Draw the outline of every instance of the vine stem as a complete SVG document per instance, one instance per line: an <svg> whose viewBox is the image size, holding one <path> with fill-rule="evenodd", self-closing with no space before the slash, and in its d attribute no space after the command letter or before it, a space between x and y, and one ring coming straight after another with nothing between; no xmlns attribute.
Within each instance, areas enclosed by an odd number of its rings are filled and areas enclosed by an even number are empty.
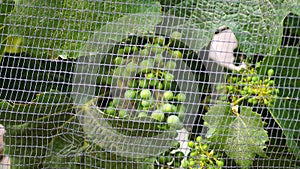
<svg viewBox="0 0 300 169"><path fill-rule="evenodd" d="M240 98L232 103L231 104L232 107L235 106L240 102L247 98L249 95L248 94Z"/></svg>

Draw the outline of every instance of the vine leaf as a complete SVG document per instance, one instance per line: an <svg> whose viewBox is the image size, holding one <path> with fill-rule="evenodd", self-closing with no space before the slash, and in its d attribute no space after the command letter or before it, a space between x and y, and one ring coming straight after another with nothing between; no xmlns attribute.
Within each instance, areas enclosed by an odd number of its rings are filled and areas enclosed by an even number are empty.
<svg viewBox="0 0 300 169"><path fill-rule="evenodd" d="M299 50L293 46L286 46L281 48L277 55L271 56L264 59L258 72L262 75L267 75L267 70L272 68L275 72L274 77L275 84L279 87L280 91L278 95L280 97L275 102L273 107L268 109L272 116L277 123L283 131L286 138L286 143L290 150L300 160L300 145L297 141L300 137L299 130L300 132L300 113L296 110L300 110L300 103L299 99L300 93L300 77L299 79L300 71L299 67L300 63L300 57Z"/></svg>
<svg viewBox="0 0 300 169"><path fill-rule="evenodd" d="M299 1L292 1L294 0L280 2L267 0L243 0L238 2L230 1L217 1L203 0L195 2L194 0L187 0L177 5L177 6L174 10L169 12L170 18L175 14L179 17L178 21L185 20L182 22L173 22L170 29L179 29L182 33L182 39L188 46L194 50L199 50L208 45L212 38L215 32L214 31L221 27L227 26L233 31L239 43L240 50L249 55L257 54L257 53L265 55L275 54L280 45L283 34L283 18L292 12L299 15ZM187 13L189 16L182 16L176 9L184 9L185 7L190 10L181 13Z"/></svg>
<svg viewBox="0 0 300 169"><path fill-rule="evenodd" d="M248 107L240 107L240 114L236 116L231 112L231 108L229 104L227 105L218 105L211 107L208 113L203 117L205 124L208 128L208 132L206 136L209 140L219 145L215 145L217 149L222 149L229 157L234 159L237 164L246 169L250 167L256 154L260 156L265 157L266 155L263 148L266 148L265 144L268 140L268 135L264 128L265 123L262 120L261 116L257 113L252 111L252 109Z"/></svg>
<svg viewBox="0 0 300 169"><path fill-rule="evenodd" d="M142 0L121 0L117 3L108 1L93 1L79 0L75 1L71 0L56 1L34 0L15 0L16 4L12 13L5 18L5 23L9 28L8 34L23 38L23 42L22 46L26 48L26 52L31 53L34 57L41 58L55 58L59 56L76 58L80 55L80 51L87 41L92 31L99 29L108 22L115 20L127 14L131 14L140 12L150 7L148 5L144 4ZM131 24L133 23L127 22L123 24Z"/></svg>

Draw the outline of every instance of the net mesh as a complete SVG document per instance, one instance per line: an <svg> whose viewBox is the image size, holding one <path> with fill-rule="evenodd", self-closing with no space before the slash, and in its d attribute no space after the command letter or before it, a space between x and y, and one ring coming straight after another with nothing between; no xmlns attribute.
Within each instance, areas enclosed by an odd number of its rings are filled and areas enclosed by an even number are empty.
<svg viewBox="0 0 300 169"><path fill-rule="evenodd" d="M300 57L299 53L300 25L299 1L243 0L230 0L226 1L210 0L82 0L0 0L0 42L0 168L97 168L138 169L187 168L191 169L230 168L288 168L295 169L300 167L300 153L299 148L300 134Z"/></svg>

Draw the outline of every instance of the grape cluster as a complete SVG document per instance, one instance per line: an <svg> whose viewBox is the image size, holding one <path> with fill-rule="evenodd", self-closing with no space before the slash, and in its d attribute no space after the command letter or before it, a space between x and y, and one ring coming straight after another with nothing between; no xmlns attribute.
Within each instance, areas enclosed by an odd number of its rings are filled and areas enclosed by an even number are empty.
<svg viewBox="0 0 300 169"><path fill-rule="evenodd" d="M181 151L177 149L180 147L180 143L179 142L175 142L173 146L168 150L165 152L160 154L156 159L154 167L156 169L163 167L166 168L179 168L181 165L182 160L185 158L185 154Z"/></svg>
<svg viewBox="0 0 300 169"><path fill-rule="evenodd" d="M181 164L181 167L191 169L219 169L223 167L224 165L224 161L218 158L219 155L214 153L214 151L213 150L209 150L207 142L199 136L196 139L196 141L190 141L188 142L188 146L191 150L188 156L188 158L183 160Z"/></svg>
<svg viewBox="0 0 300 169"><path fill-rule="evenodd" d="M169 43L166 43L166 39L161 36L157 37L148 38L147 43L140 45L125 44L117 50L113 61L116 66L112 73L115 75L122 75L128 77L129 80L125 81L123 79L122 86L127 89L120 98L115 98L110 102L105 112L109 115L121 118L150 117L159 122L164 122L168 125L159 125L159 127L163 129L168 128L172 128L179 129L183 127L181 121L184 115L185 109L183 103L186 99L186 94L179 92L178 93L177 84L171 71L168 71L176 68L176 62L172 59L177 58L183 58L182 53L178 50L171 50L168 46L172 40L172 37ZM119 105L119 102L121 98L127 100L126 104L130 104L132 108L136 110L134 114L130 113ZM177 38L179 34L174 34Z"/></svg>
<svg viewBox="0 0 300 169"><path fill-rule="evenodd" d="M274 74L274 70L270 68L267 72L268 78L261 78L256 72L255 68L249 68L247 69L243 69L239 71L234 71L234 75L227 75L227 84L220 84L215 87L220 93L225 94L219 98L224 101L228 99L231 103L242 103L241 101L247 100L247 104L263 106L263 105L268 106L273 106L274 102L277 97L278 92L279 94L279 89L276 88L274 84L274 80L271 79Z"/></svg>

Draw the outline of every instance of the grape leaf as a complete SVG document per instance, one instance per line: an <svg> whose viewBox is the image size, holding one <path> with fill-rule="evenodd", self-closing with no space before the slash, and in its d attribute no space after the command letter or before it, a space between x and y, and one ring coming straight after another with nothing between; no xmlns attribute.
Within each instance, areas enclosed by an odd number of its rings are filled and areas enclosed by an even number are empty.
<svg viewBox="0 0 300 169"><path fill-rule="evenodd" d="M184 22L172 22L169 29L179 29L182 33L182 41L186 43L191 48L194 50L199 50L208 45L214 34L214 31L221 27L227 26L233 31L239 43L240 50L249 55L258 54L256 53L267 55L274 54L280 46L281 38L283 35L283 18L291 12L299 15L299 8L300 2L291 0L289 1L275 2L267 0L257 0L253 1L248 0L238 1L215 1L205 0L203 1L187 0L185 2L178 4L174 10L182 9L187 11L188 16L180 16L179 12L169 11L169 18L173 17L173 13L179 15L179 20L184 20Z"/></svg>
<svg viewBox="0 0 300 169"><path fill-rule="evenodd" d="M269 109L270 113L277 123L282 129L283 133L286 137L287 141L287 145L289 146L291 152L300 160L300 143L296 140L300 138L299 130L300 132L300 112L299 114L300 107L300 103L298 98L300 97L300 77L299 79L300 71L299 67L300 63L300 59L299 50L293 46L286 46L281 48L278 54L265 58L262 63L258 71L262 75L266 75L267 70L271 68L275 70L274 79L276 84L280 90L279 97L274 104L274 107Z"/></svg>
<svg viewBox="0 0 300 169"><path fill-rule="evenodd" d="M266 148L265 143L268 139L268 134L263 128L265 124L262 120L261 116L248 107L240 107L240 113L236 116L231 112L231 108L229 104L227 105L216 105L210 108L209 112L203 117L205 125L208 127L208 131L206 137L211 141L216 144L214 149L219 149L224 150L227 155L235 160L235 162L243 168L248 168L252 165L255 155L257 154L265 158L265 153L263 149Z"/></svg>
<svg viewBox="0 0 300 169"><path fill-rule="evenodd" d="M78 122L75 123L75 119L74 113L64 111L72 109L72 100L63 94L54 91L52 92L47 92L39 94L31 103L23 104L9 103L5 101L0 101L0 110L1 116L0 123L5 125L6 131L6 144L9 145L4 151L8 154L15 154L11 159L12 163L15 166L22 165L22 168L42 168L42 160L49 152L48 145L57 134L61 132L66 132L66 130L62 131L63 125L64 127L68 121L68 127L70 127L72 132L78 128ZM38 156L41 158L34 158Z"/></svg>
<svg viewBox="0 0 300 169"><path fill-rule="evenodd" d="M51 58L58 57L59 55L77 58L83 45L84 45L93 31L98 29L107 23L121 17L125 14L135 13L143 11L149 6L143 3L145 1L139 0L122 0L117 2L113 1L100 1L72 0L56 1L34 0L18 0L16 3L15 8L11 15L7 16L5 22L8 26L10 35L23 38L22 48L26 48L26 52L31 53L34 57L43 58Z"/></svg>

